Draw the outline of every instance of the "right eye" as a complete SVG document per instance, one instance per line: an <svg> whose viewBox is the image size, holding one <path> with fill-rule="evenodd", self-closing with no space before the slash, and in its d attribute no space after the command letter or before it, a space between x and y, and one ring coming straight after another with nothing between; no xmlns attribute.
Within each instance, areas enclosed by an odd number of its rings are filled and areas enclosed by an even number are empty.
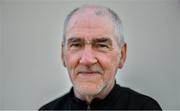
<svg viewBox="0 0 180 111"><path fill-rule="evenodd" d="M82 47L82 44L80 43L74 43L70 44L70 48L71 47L79 48Z"/></svg>
<svg viewBox="0 0 180 111"><path fill-rule="evenodd" d="M70 47L81 47L81 44L75 43L70 45L72 46Z"/></svg>

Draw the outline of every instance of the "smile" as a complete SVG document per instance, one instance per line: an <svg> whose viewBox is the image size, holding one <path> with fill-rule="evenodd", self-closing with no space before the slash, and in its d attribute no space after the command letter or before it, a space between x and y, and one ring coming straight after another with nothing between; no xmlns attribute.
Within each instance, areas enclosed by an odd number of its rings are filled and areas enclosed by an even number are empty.
<svg viewBox="0 0 180 111"><path fill-rule="evenodd" d="M97 72L80 72L77 74L89 75L97 75L98 74L99 75L101 73Z"/></svg>

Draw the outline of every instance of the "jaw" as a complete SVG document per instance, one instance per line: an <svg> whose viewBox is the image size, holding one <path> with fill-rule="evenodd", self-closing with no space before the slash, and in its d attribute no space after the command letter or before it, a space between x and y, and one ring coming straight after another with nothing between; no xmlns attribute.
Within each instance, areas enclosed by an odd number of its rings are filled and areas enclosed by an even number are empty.
<svg viewBox="0 0 180 111"><path fill-rule="evenodd" d="M89 78L85 76L85 77L80 75L73 83L74 86L77 91L77 93L78 91L80 95L87 95L94 96L96 95L104 88L105 84L103 80L98 76L89 77Z"/></svg>
<svg viewBox="0 0 180 111"><path fill-rule="evenodd" d="M98 83L88 82L90 81L86 82L88 81L84 82L86 81L82 82L75 82L73 83L75 96L80 99L83 100L87 101L89 104L94 98L98 98L102 99L106 97L112 89L115 83L115 81L109 81L107 82L101 81L97 84Z"/></svg>

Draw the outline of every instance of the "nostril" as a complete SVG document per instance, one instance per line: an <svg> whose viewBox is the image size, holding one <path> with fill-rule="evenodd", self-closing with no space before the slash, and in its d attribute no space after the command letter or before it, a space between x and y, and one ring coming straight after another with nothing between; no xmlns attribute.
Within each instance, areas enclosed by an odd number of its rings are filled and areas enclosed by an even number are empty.
<svg viewBox="0 0 180 111"><path fill-rule="evenodd" d="M84 52L81 56L80 61L80 63L85 65L89 65L93 64L97 62L97 60L95 56L89 52L85 53Z"/></svg>
<svg viewBox="0 0 180 111"><path fill-rule="evenodd" d="M82 58L81 56L80 63L83 64L88 64L86 65L91 64L93 64L97 62L96 58L92 57L86 57L88 56L85 57L84 55Z"/></svg>
<svg viewBox="0 0 180 111"><path fill-rule="evenodd" d="M95 53L94 53L92 48L91 45L86 45L83 51L82 52L80 60L80 63L86 65L91 65L97 62L97 60L95 56Z"/></svg>

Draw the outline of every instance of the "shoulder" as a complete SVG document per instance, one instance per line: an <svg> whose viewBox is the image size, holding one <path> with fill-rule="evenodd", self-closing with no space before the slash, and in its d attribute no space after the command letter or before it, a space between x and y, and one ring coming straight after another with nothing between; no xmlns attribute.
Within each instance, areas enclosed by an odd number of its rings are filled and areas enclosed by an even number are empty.
<svg viewBox="0 0 180 111"><path fill-rule="evenodd" d="M119 92L119 96L123 96L127 98L125 98L127 101L127 108L130 109L138 109L153 110L161 110L161 108L157 101L154 99L148 96L135 91L129 88L124 87L120 87L118 88Z"/></svg>
<svg viewBox="0 0 180 111"><path fill-rule="evenodd" d="M65 105L68 105L69 93L65 94L65 95L54 100L49 102L49 103L46 104L42 106L39 110L47 110L60 109L64 109L64 107L68 107Z"/></svg>

